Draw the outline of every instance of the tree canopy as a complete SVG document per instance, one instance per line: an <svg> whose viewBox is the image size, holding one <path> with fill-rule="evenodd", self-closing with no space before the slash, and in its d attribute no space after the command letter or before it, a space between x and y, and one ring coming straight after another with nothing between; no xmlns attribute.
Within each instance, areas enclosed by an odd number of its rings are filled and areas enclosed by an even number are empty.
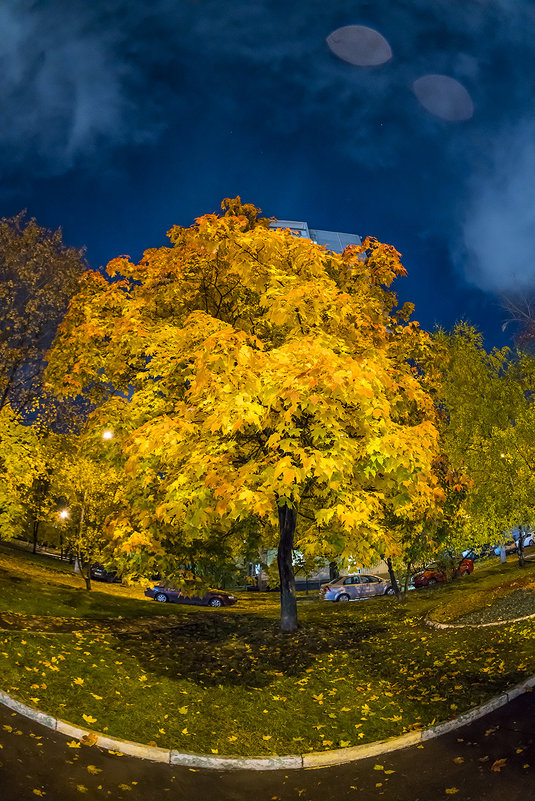
<svg viewBox="0 0 535 801"><path fill-rule="evenodd" d="M338 255L287 231L271 230L252 206L242 206L238 199L226 202L224 215L205 214L190 228L173 227L169 233L172 246L148 250L137 265L122 256L109 263L106 276L88 273L62 324L49 358L48 378L60 393L89 396L102 404L99 414L122 432L126 462L125 506L112 525L115 545L124 552L179 553L218 534L238 554L243 544L243 522L257 521L266 542L279 542L283 630L293 630L297 623L290 554L295 546L305 555L367 560L381 553L399 552L399 538L385 523L387 511L411 519L443 496L431 467L437 446L434 405L421 380L421 360L431 346L429 338L411 318L411 306L397 310L391 282L406 273L395 249L370 238Z"/></svg>
<svg viewBox="0 0 535 801"><path fill-rule="evenodd" d="M61 230L52 231L38 225L34 219L26 220L23 212L13 217L0 220L0 409L8 402L16 413L27 410L32 401L42 394L41 380L44 354L52 342L56 329L66 310L70 299L77 289L81 274L86 267L82 251L64 245Z"/></svg>

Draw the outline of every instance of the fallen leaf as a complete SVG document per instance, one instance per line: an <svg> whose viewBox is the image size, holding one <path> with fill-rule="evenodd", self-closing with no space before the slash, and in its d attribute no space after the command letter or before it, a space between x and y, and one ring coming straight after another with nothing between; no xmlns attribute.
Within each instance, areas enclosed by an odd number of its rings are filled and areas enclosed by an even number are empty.
<svg viewBox="0 0 535 801"><path fill-rule="evenodd" d="M91 724L97 722L97 719L89 715L82 714L82 717L86 723Z"/></svg>
<svg viewBox="0 0 535 801"><path fill-rule="evenodd" d="M102 770L102 769L95 767L97 766L92 765L88 765L87 768L88 773L92 775L96 775L103 771Z"/></svg>
<svg viewBox="0 0 535 801"><path fill-rule="evenodd" d="M446 788L445 791L446 794L451 795L455 794L458 792L458 788L454 787L450 787L452 788Z"/></svg>
<svg viewBox="0 0 535 801"><path fill-rule="evenodd" d="M506 758L502 759L499 759L494 762L491 766L491 770L495 772L499 772L505 765L507 760Z"/></svg>

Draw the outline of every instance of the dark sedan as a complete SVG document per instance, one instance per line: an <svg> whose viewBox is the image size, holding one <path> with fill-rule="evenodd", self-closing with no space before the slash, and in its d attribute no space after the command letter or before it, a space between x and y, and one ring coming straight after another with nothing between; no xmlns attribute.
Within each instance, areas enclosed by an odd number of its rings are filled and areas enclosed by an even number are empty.
<svg viewBox="0 0 535 801"><path fill-rule="evenodd" d="M234 595L218 590L210 590L202 596L188 595L179 590L167 587L164 585L158 585L146 589L144 594L148 597L162 603L177 603L215 607L230 606L236 603L236 599Z"/></svg>
<svg viewBox="0 0 535 801"><path fill-rule="evenodd" d="M103 565L99 564L95 564L91 566L91 579L108 583L121 583L121 579L115 570L107 570Z"/></svg>

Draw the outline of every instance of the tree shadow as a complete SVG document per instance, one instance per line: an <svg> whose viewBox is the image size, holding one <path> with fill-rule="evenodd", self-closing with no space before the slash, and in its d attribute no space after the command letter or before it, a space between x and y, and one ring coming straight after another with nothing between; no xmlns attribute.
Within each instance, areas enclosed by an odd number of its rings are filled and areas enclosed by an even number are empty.
<svg viewBox="0 0 535 801"><path fill-rule="evenodd" d="M218 615L198 613L194 620L184 621L178 626L163 632L153 632L148 639L146 634L117 633L117 650L122 653L126 650L137 659L143 670L155 676L183 678L194 681L203 686L233 685L258 688L272 683L274 674L279 673L289 676L300 676L314 665L318 656L342 651L346 653L359 648L364 640L377 635L385 630L385 626L372 622L348 619L337 622L337 628L318 623L305 623L293 635L281 634L278 621L251 615Z"/></svg>

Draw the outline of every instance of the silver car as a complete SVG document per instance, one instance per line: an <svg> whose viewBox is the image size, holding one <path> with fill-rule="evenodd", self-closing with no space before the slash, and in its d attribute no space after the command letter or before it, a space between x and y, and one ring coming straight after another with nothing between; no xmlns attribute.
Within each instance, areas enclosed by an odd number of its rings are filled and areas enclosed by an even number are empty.
<svg viewBox="0 0 535 801"><path fill-rule="evenodd" d="M339 578L321 586L320 591L320 596L323 600L336 601L361 600L378 595L390 595L395 594L390 582L373 575L363 574L344 576Z"/></svg>

